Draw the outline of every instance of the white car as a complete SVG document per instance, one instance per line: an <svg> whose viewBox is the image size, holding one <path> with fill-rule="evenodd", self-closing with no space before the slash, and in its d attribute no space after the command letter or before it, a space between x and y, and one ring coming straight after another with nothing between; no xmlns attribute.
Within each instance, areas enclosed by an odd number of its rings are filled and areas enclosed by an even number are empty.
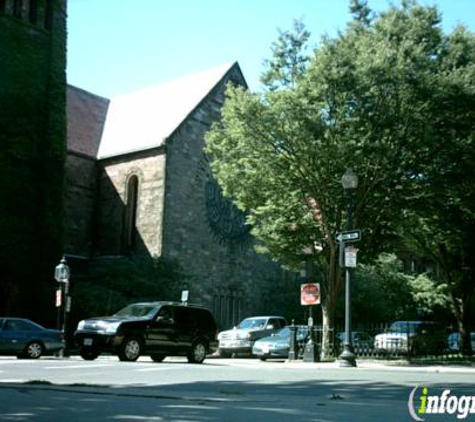
<svg viewBox="0 0 475 422"><path fill-rule="evenodd" d="M411 354L415 355L420 354L438 354L443 353L446 348L446 335L442 325L436 322L426 321L397 321L392 323L386 332L379 334L375 336L374 345L376 352L383 353Z"/></svg>
<svg viewBox="0 0 475 422"><path fill-rule="evenodd" d="M285 318L281 316L257 316L244 319L239 325L230 330L220 332L218 336L219 346L218 350L221 357L226 357L235 356L241 354L252 355L252 348L255 341L260 338L269 336L273 333L278 331L287 325Z"/></svg>

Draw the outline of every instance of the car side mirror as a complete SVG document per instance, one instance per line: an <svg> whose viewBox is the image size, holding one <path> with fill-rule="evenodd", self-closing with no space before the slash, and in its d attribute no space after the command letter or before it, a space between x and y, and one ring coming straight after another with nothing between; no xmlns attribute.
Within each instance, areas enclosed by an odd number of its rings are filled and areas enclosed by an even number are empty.
<svg viewBox="0 0 475 422"><path fill-rule="evenodd" d="M268 324L270 325L267 325L267 329L271 330L275 328L274 327L272 324Z"/></svg>

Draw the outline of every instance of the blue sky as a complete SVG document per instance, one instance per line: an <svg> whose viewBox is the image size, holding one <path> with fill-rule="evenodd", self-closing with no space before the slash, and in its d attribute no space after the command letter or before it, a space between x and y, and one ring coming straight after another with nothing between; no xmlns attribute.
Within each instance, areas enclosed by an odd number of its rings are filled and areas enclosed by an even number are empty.
<svg viewBox="0 0 475 422"><path fill-rule="evenodd" d="M259 78L263 70L263 60L270 57L270 46L278 38L278 29L286 30L291 28L294 19L301 19L312 34L311 45L315 45L323 34L335 35L338 29L343 29L350 18L348 0L115 0L68 0L68 83L108 98L210 68L216 67L228 62L238 61L251 90L259 90ZM475 31L475 0L419 0L421 4L437 5L443 16L443 27L447 33L458 23L466 24L471 30ZM387 8L390 0L369 0L368 4L373 10L380 11Z"/></svg>

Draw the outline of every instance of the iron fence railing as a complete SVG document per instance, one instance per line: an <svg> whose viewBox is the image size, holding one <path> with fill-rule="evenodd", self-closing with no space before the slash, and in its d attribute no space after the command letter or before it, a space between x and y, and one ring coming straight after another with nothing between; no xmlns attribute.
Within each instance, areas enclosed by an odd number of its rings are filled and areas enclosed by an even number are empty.
<svg viewBox="0 0 475 422"><path fill-rule="evenodd" d="M471 349L462 348L460 335L446 328L441 324L435 322L419 321L398 321L391 323L385 323L358 325L351 332L351 344L353 352L360 358L387 359L412 359L421 358L458 359L465 356L473 356L475 349L475 332L471 337ZM342 353L345 342L345 333L343 328L339 327L328 332L327 343L323 343L324 336L322 326L313 326L312 329L314 345L318 350L319 354L328 357L337 357ZM295 356L301 358L308 339L295 341Z"/></svg>

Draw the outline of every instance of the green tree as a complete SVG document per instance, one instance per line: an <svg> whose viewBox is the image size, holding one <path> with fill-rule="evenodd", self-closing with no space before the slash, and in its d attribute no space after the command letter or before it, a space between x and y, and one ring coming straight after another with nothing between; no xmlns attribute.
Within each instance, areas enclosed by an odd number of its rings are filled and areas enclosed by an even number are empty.
<svg viewBox="0 0 475 422"><path fill-rule="evenodd" d="M436 264L436 270L430 278L433 288L427 289L422 296L429 300L434 300L433 294L443 290L446 294L448 303L457 321L464 351L470 352L469 328L473 320L471 311L475 290L475 213L473 206L475 199L475 142L474 137L475 101L475 36L462 26L458 26L445 40L440 50L439 73L434 76L433 90L438 101L433 101L431 113L435 121L433 137L439 148L433 152L434 156L431 164L417 180L424 192L424 200L408 211L404 233L407 244L420 255L429 259Z"/></svg>
<svg viewBox="0 0 475 422"><path fill-rule="evenodd" d="M403 272L402 264L394 253L384 253L379 256L373 264L361 264L356 270L353 284L352 301L352 311L353 319L361 323L384 322L390 322L396 320L407 320L417 318L417 310L411 287L414 277ZM374 320L377 314L377 321Z"/></svg>
<svg viewBox="0 0 475 422"><path fill-rule="evenodd" d="M444 148L444 135L451 133L456 137L459 128L447 119L442 122L449 127L440 134L442 104L453 94L443 91L459 68L445 66L444 56L450 37L445 37L440 25L441 19L436 7L423 7L409 0L369 19L370 11L356 5L365 3L352 1L354 20L335 38L323 37L306 67L294 67L294 63L305 64L303 43L296 49L295 39L302 39L302 28L292 35L282 32L273 52L273 64L264 80L268 88L263 94L250 93L239 87L229 87L220 123L215 125L206 137L207 149L212 158L212 169L225 194L233 199L239 208L247 211L253 234L262 241L261 249L279 261L296 268L305 249L322 276L322 317L324 328L333 326L335 308L342 284L342 275L338 263L338 247L334 235L344 227L345 199L339 179L350 164L359 176L360 184L356 193L355 226L363 231L363 240L359 246L365 262L389 245L405 216L403 210L412 208L430 194L422 180L435 167L437 154ZM460 85L463 94L471 98L473 93ZM324 354L327 349L327 332L324 330ZM281 57L295 57L283 61ZM274 70L283 67L280 73Z"/></svg>

